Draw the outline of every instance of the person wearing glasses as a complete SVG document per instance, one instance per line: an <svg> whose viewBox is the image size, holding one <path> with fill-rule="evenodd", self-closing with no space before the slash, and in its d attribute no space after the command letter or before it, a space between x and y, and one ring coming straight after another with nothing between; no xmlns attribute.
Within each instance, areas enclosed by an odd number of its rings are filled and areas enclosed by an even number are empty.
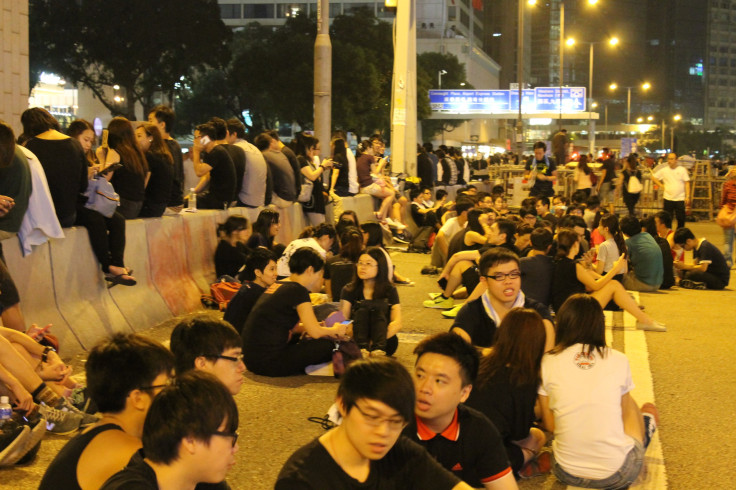
<svg viewBox="0 0 736 490"><path fill-rule="evenodd" d="M187 318L179 322L171 333L170 348L174 355L177 376L191 370L199 370L211 373L223 383L232 395L238 394L244 381L245 366L243 362L242 341L239 334L231 324L209 315L204 314Z"/></svg>
<svg viewBox="0 0 736 490"><path fill-rule="evenodd" d="M486 290L479 298L465 303L459 311L450 330L475 346L487 348L493 344L496 330L508 312L513 308L521 307L535 310L542 316L547 336L545 351L554 347L554 331L548 307L524 295L521 289L521 273L519 259L516 254L502 247L496 247L485 252L481 257L479 262L480 284L485 286Z"/></svg>
<svg viewBox="0 0 736 490"><path fill-rule="evenodd" d="M224 385L211 374L198 371L191 371L179 376L156 397L147 414L143 429L143 448L132 457L125 468L111 477L101 488L105 490L117 490L130 489L143 490L165 488L185 489L199 487L198 484L208 484L207 487L228 488L224 480L228 472L235 462L235 455L239 449L237 444L239 419L237 407L232 396Z"/></svg>
<svg viewBox="0 0 736 490"><path fill-rule="evenodd" d="M422 446L444 467L475 488L484 488L488 490L514 490L518 489L499 431L481 412L464 404L471 393L479 369L479 357L475 348L456 335L446 332L425 339L413 350L417 357L414 369L414 381L416 396L415 416L402 433Z"/></svg>
<svg viewBox="0 0 736 490"><path fill-rule="evenodd" d="M439 490L448 489L463 490L472 488L439 464L421 447L403 435L402 431L414 417L415 393L411 376L403 366L393 359L383 357L360 360L350 365L341 379L337 394L337 405L341 418L341 424L297 450L283 466L275 484L275 490L318 489L351 489L380 488L386 490L416 488Z"/></svg>
<svg viewBox="0 0 736 490"><path fill-rule="evenodd" d="M39 486L41 490L60 489L97 489L109 478L126 465L132 456L141 448L145 417L154 399L170 380L174 366L174 358L170 351L159 343L137 334L116 334L94 346L89 355L85 367L86 371L87 389L102 416L98 422L68 442L56 456L47 469Z"/></svg>

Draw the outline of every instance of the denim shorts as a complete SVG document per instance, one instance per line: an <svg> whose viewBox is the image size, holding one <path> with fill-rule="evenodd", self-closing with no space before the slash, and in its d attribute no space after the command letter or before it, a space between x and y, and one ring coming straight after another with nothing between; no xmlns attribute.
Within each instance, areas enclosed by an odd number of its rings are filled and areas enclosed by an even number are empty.
<svg viewBox="0 0 736 490"><path fill-rule="evenodd" d="M565 484L578 487L589 488L616 490L628 488L638 477L643 465L645 450L641 442L634 440L634 446L627 455L621 467L610 476L599 480L577 477L568 473L564 470L555 462L553 470L558 480Z"/></svg>
<svg viewBox="0 0 736 490"><path fill-rule="evenodd" d="M602 183L598 192L598 196L600 200L601 204L613 203L613 189L612 182L610 181L608 182Z"/></svg>

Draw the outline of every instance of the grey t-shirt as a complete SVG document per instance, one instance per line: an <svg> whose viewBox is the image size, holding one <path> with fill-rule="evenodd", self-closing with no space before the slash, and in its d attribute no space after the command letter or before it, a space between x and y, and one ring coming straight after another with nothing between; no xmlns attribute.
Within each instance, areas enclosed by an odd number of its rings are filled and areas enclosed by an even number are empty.
<svg viewBox="0 0 736 490"><path fill-rule="evenodd" d="M251 207L259 207L265 205L265 198L267 175L267 163L262 153L252 144L244 140L240 140L234 143L245 151L245 170L242 182L238 196L239 201Z"/></svg>
<svg viewBox="0 0 736 490"><path fill-rule="evenodd" d="M273 182L273 192L281 199L292 202L296 201L297 196L295 192L296 186L295 176L291 166L286 156L279 151L266 150L262 153L266 162L270 166Z"/></svg>

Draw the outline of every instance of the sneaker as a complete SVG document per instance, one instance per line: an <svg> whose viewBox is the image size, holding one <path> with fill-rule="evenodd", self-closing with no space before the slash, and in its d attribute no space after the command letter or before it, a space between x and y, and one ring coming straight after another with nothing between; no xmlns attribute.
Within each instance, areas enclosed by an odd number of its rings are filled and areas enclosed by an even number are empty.
<svg viewBox="0 0 736 490"><path fill-rule="evenodd" d="M659 422L658 411L655 405L648 402L641 406L641 411L644 418L645 432L643 444L644 448L648 447L656 431Z"/></svg>
<svg viewBox="0 0 736 490"><path fill-rule="evenodd" d="M395 228L399 230L403 230L407 228L407 226L401 223L396 221L389 217L388 218L387 216L386 221L390 227Z"/></svg>
<svg viewBox="0 0 736 490"><path fill-rule="evenodd" d="M439 273L440 272L438 268L430 265L431 266L426 266L422 268L421 273L423 275L434 275Z"/></svg>
<svg viewBox="0 0 736 490"><path fill-rule="evenodd" d="M433 300L441 296L443 294L441 293L428 293L428 296Z"/></svg>
<svg viewBox="0 0 736 490"><path fill-rule="evenodd" d="M405 237L403 233L394 233L392 237L394 241L403 244L410 244L409 240Z"/></svg>
<svg viewBox="0 0 736 490"><path fill-rule="evenodd" d="M65 407L58 409L41 404L38 411L46 418L46 427L48 431L58 434L69 434L79 429L84 418L83 414L77 410L73 411Z"/></svg>
<svg viewBox="0 0 736 490"><path fill-rule="evenodd" d="M415 282L414 282L410 280L394 280L394 284L397 285L408 286L412 287L415 286Z"/></svg>
<svg viewBox="0 0 736 490"><path fill-rule="evenodd" d="M387 355L385 351L380 349L376 349L376 350L371 351L370 355L372 356L370 357L386 357L386 355Z"/></svg>
<svg viewBox="0 0 736 490"><path fill-rule="evenodd" d="M549 451L544 451L539 453L537 457L526 463L518 472L520 479L526 479L531 478L549 473L551 470L551 457Z"/></svg>
<svg viewBox="0 0 736 490"><path fill-rule="evenodd" d="M423 302L423 306L429 308L448 309L454 306L454 298L443 298L441 295L433 300L427 300Z"/></svg>
<svg viewBox="0 0 736 490"><path fill-rule="evenodd" d="M637 321L637 328L641 330L648 331L662 332L666 332L667 330L665 325L661 323L655 321L651 324L645 324L641 322Z"/></svg>
<svg viewBox="0 0 736 490"><path fill-rule="evenodd" d="M101 418L101 414L84 412L73 405L71 400L67 398L61 398L58 404L53 408L60 409L65 409L72 412L82 415L82 422L80 423L80 427L85 427L93 424L97 422Z"/></svg>
<svg viewBox="0 0 736 490"><path fill-rule="evenodd" d="M362 357L363 359L370 357L370 351L367 349L363 348L361 349L360 349Z"/></svg>
<svg viewBox="0 0 736 490"><path fill-rule="evenodd" d="M91 398L86 387L78 387L73 389L68 398L71 404L76 408L82 412L90 414L96 413L98 411L96 405Z"/></svg>
<svg viewBox="0 0 736 490"><path fill-rule="evenodd" d="M441 313L445 318L454 319L457 315L461 308L462 308L463 304L459 304L461 305L456 305L452 308L448 310L441 312Z"/></svg>
<svg viewBox="0 0 736 490"><path fill-rule="evenodd" d="M704 282L695 281L687 279L680 280L680 287L688 289L704 290L708 288Z"/></svg>

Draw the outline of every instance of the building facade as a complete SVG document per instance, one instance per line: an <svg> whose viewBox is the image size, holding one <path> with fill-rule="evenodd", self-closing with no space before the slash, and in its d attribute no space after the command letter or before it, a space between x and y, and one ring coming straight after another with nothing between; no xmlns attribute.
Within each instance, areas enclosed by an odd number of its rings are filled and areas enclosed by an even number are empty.
<svg viewBox="0 0 736 490"><path fill-rule="evenodd" d="M28 108L29 86L29 59L28 36L28 0L5 0L0 5L0 54L2 61L0 65L0 118L12 126L17 135L21 133L20 117L23 111Z"/></svg>

